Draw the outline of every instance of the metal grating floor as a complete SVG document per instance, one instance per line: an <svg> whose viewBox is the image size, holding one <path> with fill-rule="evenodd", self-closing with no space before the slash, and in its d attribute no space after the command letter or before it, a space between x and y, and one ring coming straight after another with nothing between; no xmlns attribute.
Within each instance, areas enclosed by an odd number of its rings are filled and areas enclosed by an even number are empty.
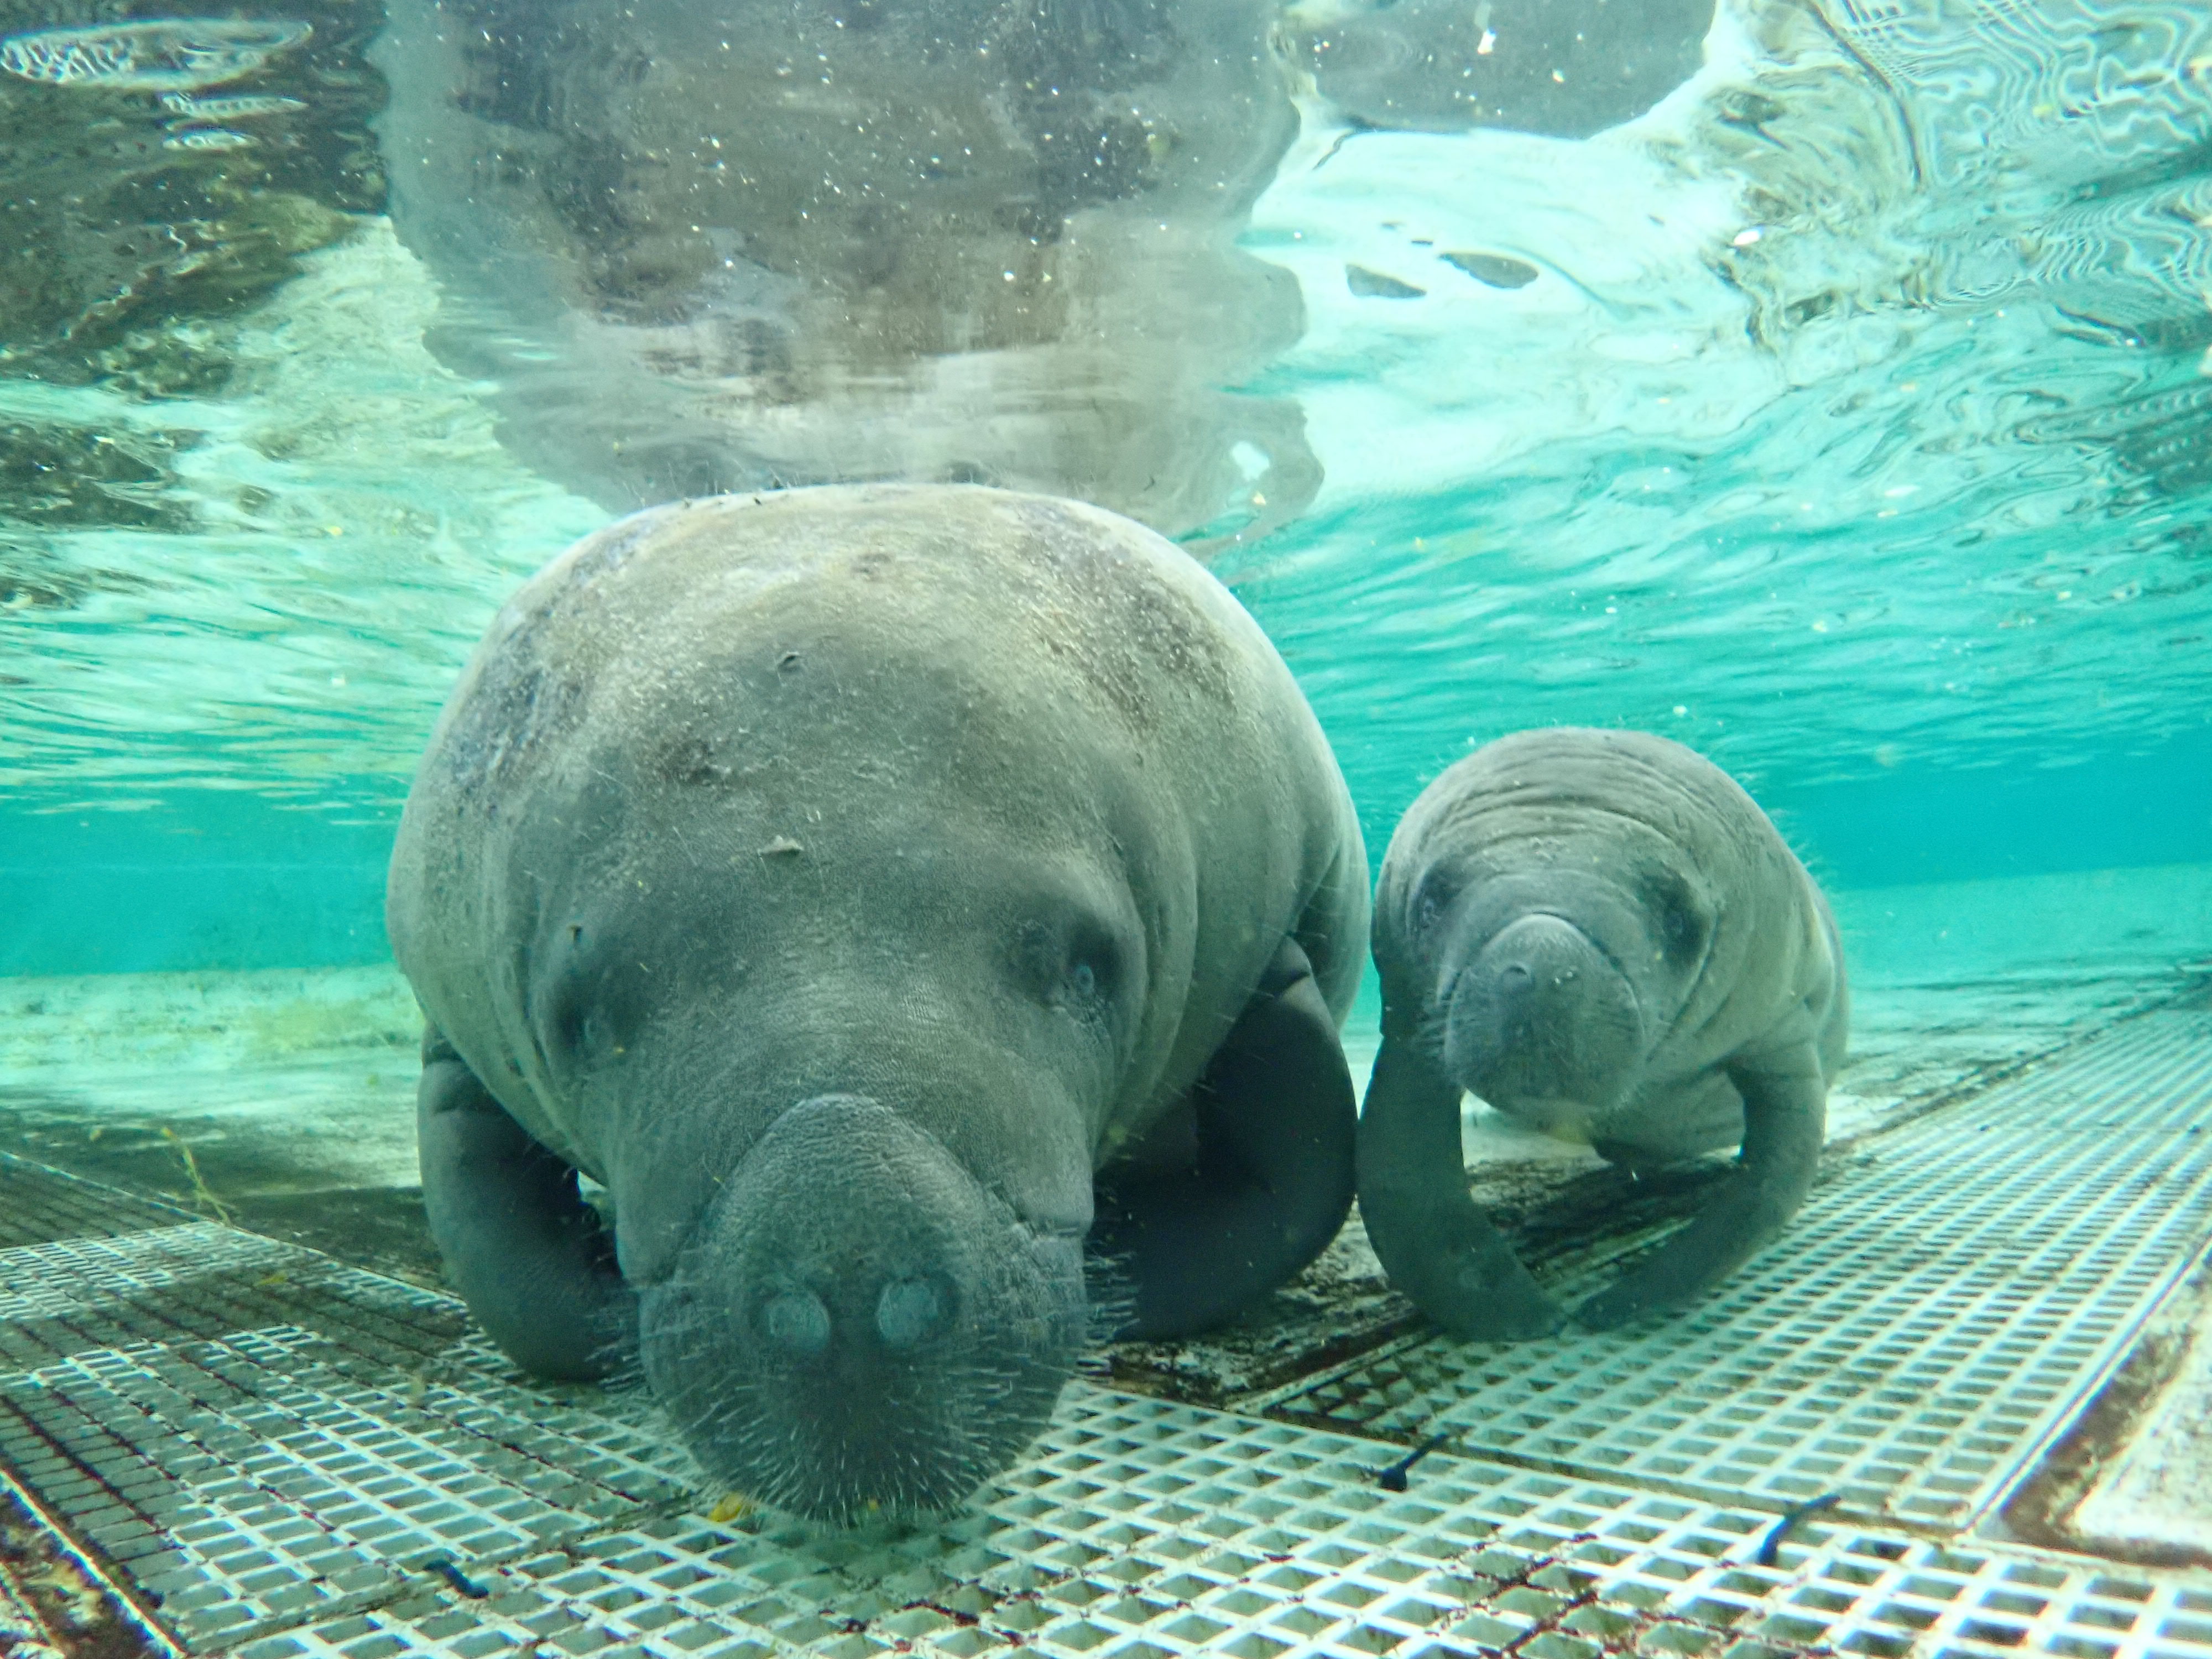
<svg viewBox="0 0 2212 1659"><path fill-rule="evenodd" d="M2212 1652L2212 1585L2197 1590L1842 1528L1811 1526L1771 1570L1750 1563L1773 1516L1468 1460L1437 1459L1402 1496L1374 1488L1375 1447L1351 1438L1082 1388L1074 1390L1048 1443L985 1511L952 1527L869 1544L714 1527L691 1515L665 1515L484 1574L485 1600L470 1606L425 1589L403 1605L246 1647L242 1659L456 1653L471 1659L555 1646L568 1653L744 1656L803 1650L848 1659L908 1649L969 1656L1019 1646L1083 1655L1361 1656L1500 1650L1563 1659L1626 1652L1760 1656L1831 1646L1857 1653L2035 1650L2082 1657Z"/></svg>
<svg viewBox="0 0 2212 1659"><path fill-rule="evenodd" d="M0 1168L0 1462L185 1651L251 1659L734 1658L1037 1651L1128 1659L1510 1653L1547 1659L1636 1654L2062 1655L2072 1659L2212 1659L2212 1576L2132 1569L1976 1537L1972 1531L2212 1232L2212 1016L2166 1012L2129 1022L2038 1072L1854 1147L1780 1249L1695 1315L1629 1334L1499 1349L1414 1340L1231 1413L1075 1384L1035 1454L955 1521L876 1536L818 1537L754 1516L717 1525L686 1494L687 1465L638 1397L525 1385L441 1295L8 1160ZM1438 1421L1456 1437L1393 1495L1373 1480L1402 1436ZM1847 1507L1799 1523L1770 1569L1755 1558L1784 1504L1832 1490ZM460 1585L428 1570L433 1556L459 1564Z"/></svg>
<svg viewBox="0 0 2212 1659"><path fill-rule="evenodd" d="M1637 1478L1715 1497L1752 1493L1784 1505L1836 1491L1853 1510L1946 1528L1962 1528L1986 1509L2045 1436L2116 1360L2134 1331L2212 1238L2212 1013L2168 1012L2142 1017L2007 1085L1856 1147L1839 1178L1825 1182L1780 1242L1686 1316L1625 1331L1499 1346L1418 1336L1325 1379L1285 1389L1265 1402L1279 1416L1406 1439L1446 1431L1457 1446L1611 1479Z"/></svg>

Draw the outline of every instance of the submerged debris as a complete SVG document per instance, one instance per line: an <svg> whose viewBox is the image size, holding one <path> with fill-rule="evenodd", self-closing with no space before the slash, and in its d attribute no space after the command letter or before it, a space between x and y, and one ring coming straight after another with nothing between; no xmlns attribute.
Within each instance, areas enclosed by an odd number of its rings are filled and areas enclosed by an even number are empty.
<svg viewBox="0 0 2212 1659"><path fill-rule="evenodd" d="M52 29L17 34L0 41L0 70L27 80L58 86L88 86L117 90L188 91L232 81L260 68L271 55L297 46L312 34L311 25L301 21L187 18L154 20L98 27Z"/></svg>
<svg viewBox="0 0 2212 1659"><path fill-rule="evenodd" d="M1517 289L1534 281L1540 273L1538 267L1512 257L1475 252L1449 252L1440 256L1444 261L1487 285L1502 289Z"/></svg>
<svg viewBox="0 0 2212 1659"><path fill-rule="evenodd" d="M105 1584L18 1500L0 1492L0 1652L21 1659L130 1659L153 1652L142 1631L134 1627Z"/></svg>
<svg viewBox="0 0 2212 1659"><path fill-rule="evenodd" d="M1422 297L1427 290L1357 264L1347 263L1345 267L1347 285L1352 294L1358 296L1393 299L1408 299Z"/></svg>
<svg viewBox="0 0 2212 1659"><path fill-rule="evenodd" d="M160 1132L162 1138L170 1143L177 1152L190 1182L194 1200L211 1210L223 1224L234 1226L237 1224L231 1209L209 1188L190 1145L171 1127L163 1125Z"/></svg>
<svg viewBox="0 0 2212 1659"><path fill-rule="evenodd" d="M1840 1504L1841 1493L1831 1492L1821 1495L1788 1510L1767 1531L1755 1556L1757 1565L1772 1567L1778 1564L1780 1547L1791 1529L1801 1522Z"/></svg>
<svg viewBox="0 0 2212 1659"><path fill-rule="evenodd" d="M484 1586L467 1577L450 1559L441 1555L433 1557L424 1563L423 1570L436 1574L463 1596L471 1599L483 1599L489 1594Z"/></svg>
<svg viewBox="0 0 2212 1659"><path fill-rule="evenodd" d="M1407 1491L1409 1473L1413 1465L1446 1443L1449 1435L1439 1433L1427 1437L1405 1456L1395 1462L1375 1472L1378 1486L1386 1492L1401 1492Z"/></svg>
<svg viewBox="0 0 2212 1659"><path fill-rule="evenodd" d="M58 564L46 542L27 540L28 533L116 526L181 534L195 528L198 521L174 467L175 456L195 440L190 432L115 422L106 426L8 418L0 423L0 587L21 576L34 589L58 581L81 590L86 584L70 579L70 566Z"/></svg>

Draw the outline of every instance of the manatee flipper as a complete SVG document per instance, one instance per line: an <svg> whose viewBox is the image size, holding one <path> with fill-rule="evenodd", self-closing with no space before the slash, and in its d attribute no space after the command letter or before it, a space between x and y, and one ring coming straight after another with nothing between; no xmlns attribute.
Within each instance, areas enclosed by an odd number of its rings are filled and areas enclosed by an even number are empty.
<svg viewBox="0 0 2212 1659"><path fill-rule="evenodd" d="M612 1239L579 1192L576 1172L530 1138L488 1092L441 1034L426 1031L418 1091L418 1147L426 1209L447 1274L479 1323L519 1366L539 1376L557 1380L594 1381L634 1359L638 1329L636 1300L615 1265Z"/></svg>
<svg viewBox="0 0 2212 1659"><path fill-rule="evenodd" d="M1818 1055L1809 1042L1800 1048L1729 1065L1727 1073L1743 1099L1745 1128L1739 1164L1705 1208L1647 1260L1574 1310L1577 1322L1592 1329L1612 1329L1641 1315L1680 1305L1738 1267L1777 1236L1802 1205L1813 1182L1825 1136L1826 1086Z"/></svg>
<svg viewBox="0 0 2212 1659"><path fill-rule="evenodd" d="M1474 1340L1512 1340L1540 1336L1559 1328L1565 1318L1469 1195L1461 1138L1461 1090L1424 1052L1411 1023L1386 1011L1384 1036L1359 1121L1358 1156L1359 1207L1369 1239L1391 1283L1453 1337Z"/></svg>
<svg viewBox="0 0 2212 1659"><path fill-rule="evenodd" d="M1340 1229L1353 1195L1357 1100L1337 1030L1302 948L1286 939L1193 1095L1197 1142L1195 1162L1182 1169L1107 1170L1099 1178L1091 1243L1134 1281L1134 1310L1119 1336L1148 1340L1182 1335L1217 1323L1297 1273L1323 1249Z"/></svg>

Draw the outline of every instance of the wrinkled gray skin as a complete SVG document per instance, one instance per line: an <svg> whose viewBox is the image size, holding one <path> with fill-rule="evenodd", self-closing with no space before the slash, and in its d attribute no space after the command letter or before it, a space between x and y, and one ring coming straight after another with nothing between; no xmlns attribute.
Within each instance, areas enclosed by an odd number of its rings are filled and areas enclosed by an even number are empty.
<svg viewBox="0 0 2212 1659"><path fill-rule="evenodd" d="M752 1497L822 1518L948 1505L1005 1464L1038 1430L1096 1322L1085 1304L1085 1246L1113 1265L1130 1334L1166 1335L1219 1321L1297 1271L1333 1237L1352 1199L1355 1106L1337 1032L1355 988L1367 917L1364 851L1331 753L1282 661L1228 592L1173 545L1100 508L976 488L871 486L686 502L637 514L579 543L502 610L443 715L410 794L392 863L387 919L396 952L430 1020L419 1106L425 1201L450 1273L483 1324L525 1367L552 1376L601 1376L636 1360L711 1477ZM580 1170L610 1191L612 1237L577 1194Z"/></svg>
<svg viewBox="0 0 2212 1659"><path fill-rule="evenodd" d="M1303 312L1296 279L1234 245L1297 125L1285 67L1267 46L1274 0L392 0L373 57L392 87L379 126L394 226L443 289L432 346L457 371L497 382L503 437L530 465L615 509L716 491L862 480L988 483L1092 500L1171 534L1255 535L1309 501L1320 481L1296 401L1236 392L1299 336Z"/></svg>
<svg viewBox="0 0 2212 1659"><path fill-rule="evenodd" d="M1382 1042L1359 1132L1359 1203L1368 1234L1393 1282L1447 1330L1467 1339L1521 1339L1555 1329L1564 1316L1468 1198L1459 1142L1463 1090L1525 1125L1591 1144L1607 1159L1637 1170L1741 1144L1740 1164L1703 1212L1642 1263L1575 1310L1577 1320L1601 1329L1691 1300L1772 1239L1804 1200L1823 1141L1826 1088L1844 1058L1849 1003L1839 942L1825 897L1756 804L1723 772L1682 744L1631 732L1557 727L1516 733L1486 746L1438 776L1407 811L1388 849L1376 897L1374 946L1384 999Z"/></svg>

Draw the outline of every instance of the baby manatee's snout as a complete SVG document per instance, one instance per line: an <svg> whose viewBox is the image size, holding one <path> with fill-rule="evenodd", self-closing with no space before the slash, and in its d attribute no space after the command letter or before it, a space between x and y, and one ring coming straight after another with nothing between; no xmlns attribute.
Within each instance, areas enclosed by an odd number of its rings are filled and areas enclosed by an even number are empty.
<svg viewBox="0 0 2212 1659"><path fill-rule="evenodd" d="M1085 1337L1080 1237L1035 1231L958 1164L937 1139L872 1099L825 1095L787 1109L732 1174L667 1284L647 1291L641 1310L644 1360L652 1385L708 1474L723 1487L823 1520L949 1506L1006 1464L1042 1428Z"/></svg>
<svg viewBox="0 0 2212 1659"><path fill-rule="evenodd" d="M1633 1084L1647 1045L1636 994L1616 966L1581 930L1559 916L1537 913L1521 916L1484 942L1449 981L1443 1049L1446 1069L1455 1081L1492 1105L1545 1129L1583 1129L1624 1097Z"/></svg>

